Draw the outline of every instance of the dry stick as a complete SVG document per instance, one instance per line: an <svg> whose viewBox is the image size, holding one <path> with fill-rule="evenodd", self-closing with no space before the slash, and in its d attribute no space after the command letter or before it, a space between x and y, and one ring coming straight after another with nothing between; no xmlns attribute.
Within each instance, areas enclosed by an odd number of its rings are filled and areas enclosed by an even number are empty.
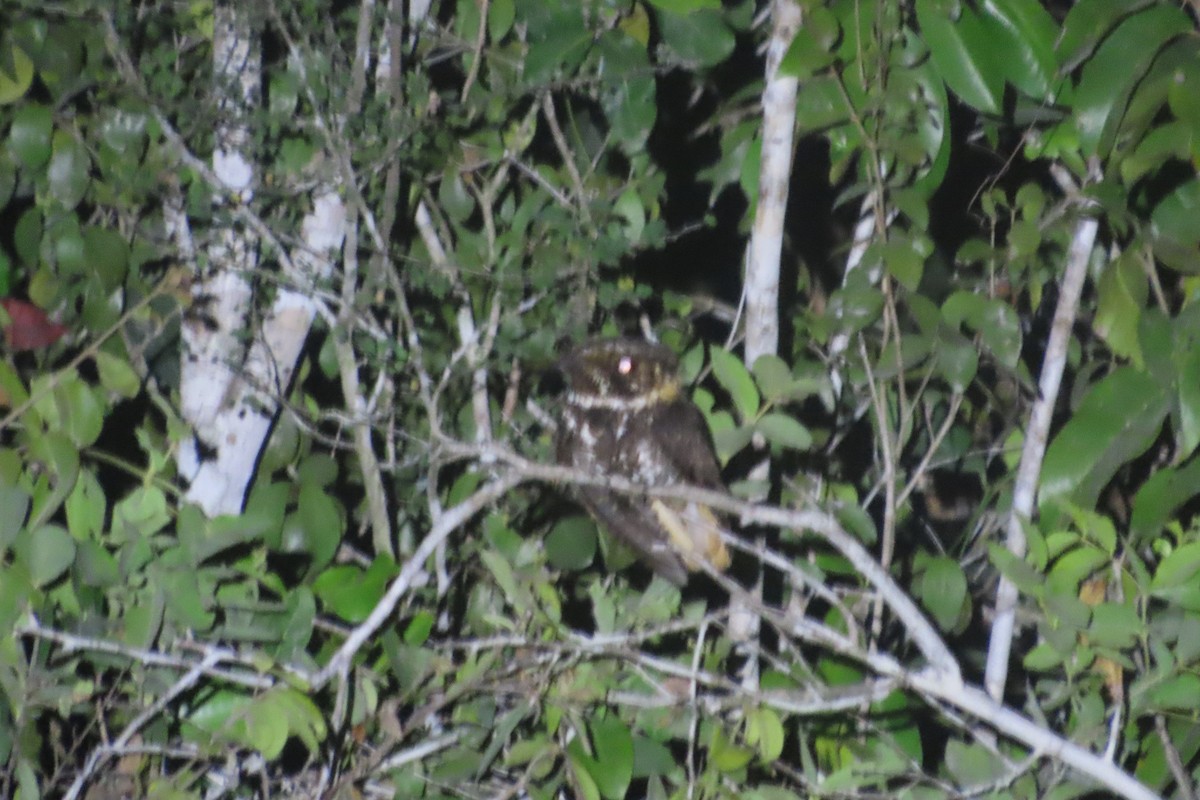
<svg viewBox="0 0 1200 800"><path fill-rule="evenodd" d="M463 501L442 513L411 557L404 565L385 593L364 622L356 626L326 666L313 676L312 687L317 690L334 677L347 675L351 661L358 651L391 616L399 601L412 586L417 575L424 570L424 563L449 536L482 509L522 482L523 478L518 472L511 472L494 479Z"/></svg>
<svg viewBox="0 0 1200 800"><path fill-rule="evenodd" d="M756 610L780 630L805 639L865 664L881 676L892 678L926 698L940 701L971 715L1013 739L1031 748L1035 753L1055 758L1130 800L1160 800L1156 794L1112 762L1068 740L988 696L983 690L957 681L949 681L933 670L911 671L890 655L858 647L840 633L811 618L786 616L759 603ZM744 601L755 602L741 587L721 574L710 570L710 574L728 591L742 595Z"/></svg>
<svg viewBox="0 0 1200 800"><path fill-rule="evenodd" d="M542 95L541 108L546 119L554 142L567 170L575 189L576 199L576 209L582 216L585 222L590 226L591 220L584 183L575 161L574 155L559 124L552 95L547 92Z"/></svg>
<svg viewBox="0 0 1200 800"><path fill-rule="evenodd" d="M814 510L797 511L770 505L739 500L723 492L688 486L650 487L622 477L599 476L570 468L531 461L499 445L478 446L446 439L439 443L447 457L470 458L485 458L514 467L521 481L533 480L599 486L622 493L694 501L742 519L748 523L795 530L807 530L817 534L833 545L870 584L883 595L885 602L907 630L914 643L930 663L930 668L948 682L961 683L960 668L940 635L916 605L859 541L848 533L832 515Z"/></svg>
<svg viewBox="0 0 1200 800"><path fill-rule="evenodd" d="M391 518L379 462L375 451L369 423L369 406L360 392L358 367L351 341L350 323L355 312L355 299L359 284L357 248L358 244L358 213L351 207L347 212L343 253L343 275L339 329L332 332L344 399L355 422L353 433L355 453L359 461L370 519L372 543L376 552L395 558ZM345 110L346 118L352 118L360 113L366 87L370 48L371 22L374 18L375 0L361 0L351 84ZM331 150L334 143L331 139L325 146Z"/></svg>
<svg viewBox="0 0 1200 800"><path fill-rule="evenodd" d="M56 629L44 627L34 615L30 614L15 626L14 634L56 643L62 646L66 652L83 651L93 651L121 657L145 667L159 667L177 669L193 669L197 663L194 659L180 655L128 646L116 641L78 635ZM206 657L212 655L215 659L213 666L205 670L205 674L217 680L255 689L266 690L275 685L275 677L261 673L250 658L231 649L195 643ZM243 669L230 669L220 668L215 665L223 662L238 665ZM293 677L303 678L302 674L291 670Z"/></svg>
<svg viewBox="0 0 1200 800"><path fill-rule="evenodd" d="M478 12L479 16L479 22L476 40L473 50L472 62L460 93L460 102L465 104L472 86L478 76L486 39L490 0L481 0Z"/></svg>
<svg viewBox="0 0 1200 800"><path fill-rule="evenodd" d="M204 674L212 669L221 659L220 651L209 651L202 660L173 684L162 696L134 718L111 745L100 745L90 753L83 767L65 795L63 800L77 800L91 775L105 759L126 747L130 741L146 724L163 711L177 697L194 686Z"/></svg>
<svg viewBox="0 0 1200 800"><path fill-rule="evenodd" d="M885 496L882 541L880 551L880 564L884 570L890 569L894 547L896 508L896 480L894 451L897 446L889 421L887 405L882 396L882 390L875 378L863 337L858 337L859 350L866 374L866 379L877 420L877 442L883 467L884 492ZM883 598L876 596L872 618L872 647L876 647L882 636L883 622Z"/></svg>
<svg viewBox="0 0 1200 800"><path fill-rule="evenodd" d="M1163 747L1166 762L1177 784L1178 794L1182 800L1197 800L1187 768L1184 765L1179 752L1167 728L1163 714L1155 714L1154 719L1156 733Z"/></svg>
<svg viewBox="0 0 1200 800"><path fill-rule="evenodd" d="M1068 347L1090 255L1096 238L1098 222L1094 217L1084 217L1077 225L1068 256L1039 382L1039 392L1031 410L1013 494L1012 509L1007 528L1006 548L1019 559L1024 557L1027 544L1023 526L1032 519L1036 492L1048 439L1052 417L1065 367ZM1014 629L1018 589L1010 579L1002 575L997 590L994 616L989 644L985 674L985 686L989 695L996 700L1003 698Z"/></svg>

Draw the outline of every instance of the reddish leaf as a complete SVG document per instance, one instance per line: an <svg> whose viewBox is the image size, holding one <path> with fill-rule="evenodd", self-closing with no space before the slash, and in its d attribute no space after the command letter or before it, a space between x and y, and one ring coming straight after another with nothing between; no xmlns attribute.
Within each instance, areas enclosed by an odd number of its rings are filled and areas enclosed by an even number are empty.
<svg viewBox="0 0 1200 800"><path fill-rule="evenodd" d="M28 302L12 298L0 298L0 304L8 314L11 322L2 329L9 349L16 352L42 348L54 343L66 333L66 327L49 319L44 311Z"/></svg>

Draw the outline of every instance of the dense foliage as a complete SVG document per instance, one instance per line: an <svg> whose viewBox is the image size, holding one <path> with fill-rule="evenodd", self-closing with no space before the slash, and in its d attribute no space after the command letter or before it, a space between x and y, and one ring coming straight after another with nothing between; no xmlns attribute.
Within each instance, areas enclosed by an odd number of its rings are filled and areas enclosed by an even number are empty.
<svg viewBox="0 0 1200 800"><path fill-rule="evenodd" d="M497 0L421 3L7 1L0 6L0 313L0 627L18 634L0 643L0 797L539 797L1072 796L1130 789L1061 756L1058 736L1111 761L1154 793L1192 797L1200 770L1200 530L1194 518L1200 483L1200 45L1194 6L1098 0L1077 3L809 0L780 72L799 81L779 353L743 366L736 310L744 244L758 203L763 45L771 23L753 0ZM639 567L570 502L571 474L552 468L553 359L564 341L645 328L681 354L685 380L708 420L733 496L725 510L742 512L746 542L730 574L763 624L758 648L729 636L729 581L701 573L682 592ZM318 306L292 381L255 387L275 422L240 514L209 517L189 501L176 456L191 436L181 397L182 331L210 328L221 242L252 236L257 260L241 348L254 344L271 303L293 290ZM261 56L260 98L246 110L254 193L225 190L210 164L234 90L213 66L222 15L234 15ZM1032 518L1009 525L1022 449L1040 399L1056 311L1069 336ZM999 706L955 689L982 685L1000 575L1020 590L1013 653ZM306 281L291 266L306 249L301 225L329 189L347 208L331 273ZM1073 249L1087 271L1081 298L1060 303ZM925 615L909 618L888 586L913 598ZM1035 744L1015 719L1052 738ZM751 469L769 455L769 479Z"/></svg>

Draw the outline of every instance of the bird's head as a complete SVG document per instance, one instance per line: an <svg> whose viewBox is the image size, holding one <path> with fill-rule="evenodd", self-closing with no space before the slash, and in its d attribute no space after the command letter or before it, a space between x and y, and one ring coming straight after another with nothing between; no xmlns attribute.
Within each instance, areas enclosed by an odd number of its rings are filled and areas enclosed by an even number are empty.
<svg viewBox="0 0 1200 800"><path fill-rule="evenodd" d="M679 396L678 362L673 352L664 346L632 338L593 339L573 348L560 359L557 365L566 385L568 403L585 408L607 408L624 409L643 408L676 400Z"/></svg>

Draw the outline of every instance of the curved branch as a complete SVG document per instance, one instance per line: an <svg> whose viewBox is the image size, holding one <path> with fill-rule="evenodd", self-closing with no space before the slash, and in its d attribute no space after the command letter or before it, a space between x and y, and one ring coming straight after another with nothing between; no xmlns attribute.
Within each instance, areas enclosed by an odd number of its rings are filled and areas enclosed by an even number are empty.
<svg viewBox="0 0 1200 800"><path fill-rule="evenodd" d="M1098 229L1098 219L1089 216L1079 220L1070 248L1040 377L1038 395L1031 410L1015 484L1011 512L1007 525L1006 548L1019 558L1024 558L1027 543L1023 526L1032 519L1037 487L1050 432L1050 426L1064 370L1073 327L1090 256ZM997 701L1003 696L1014 629L1018 589L1007 577L1001 576L996 596L995 614L989 643L984 683L990 696Z"/></svg>

